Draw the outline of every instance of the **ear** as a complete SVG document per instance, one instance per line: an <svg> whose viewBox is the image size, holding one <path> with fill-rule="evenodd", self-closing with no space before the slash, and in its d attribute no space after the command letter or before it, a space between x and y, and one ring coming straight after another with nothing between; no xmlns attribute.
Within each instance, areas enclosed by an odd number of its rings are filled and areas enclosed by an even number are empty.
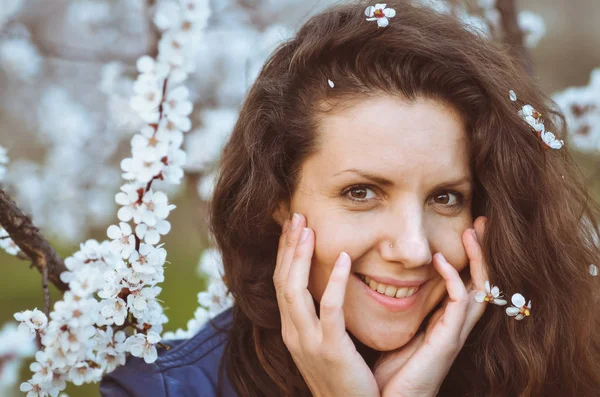
<svg viewBox="0 0 600 397"><path fill-rule="evenodd" d="M289 204L287 200L282 200L278 203L277 207L272 216L275 221L282 227L285 220L290 218L290 211Z"/></svg>

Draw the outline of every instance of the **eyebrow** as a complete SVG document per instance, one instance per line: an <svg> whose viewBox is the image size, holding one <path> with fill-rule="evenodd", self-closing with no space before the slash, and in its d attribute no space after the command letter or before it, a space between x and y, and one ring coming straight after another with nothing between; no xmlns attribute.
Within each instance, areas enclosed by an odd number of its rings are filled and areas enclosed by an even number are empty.
<svg viewBox="0 0 600 397"><path fill-rule="evenodd" d="M355 168L351 168L335 173L333 177L346 173L353 173L363 177L383 186L391 186L395 184L390 180ZM472 181L470 177L464 174L463 176L443 182L439 187L446 188L444 187L459 186L465 184L471 185Z"/></svg>

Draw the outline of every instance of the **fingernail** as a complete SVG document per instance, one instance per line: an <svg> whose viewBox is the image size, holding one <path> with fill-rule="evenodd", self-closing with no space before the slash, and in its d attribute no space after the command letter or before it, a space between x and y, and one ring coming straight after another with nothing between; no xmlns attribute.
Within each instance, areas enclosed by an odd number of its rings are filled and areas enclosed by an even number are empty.
<svg viewBox="0 0 600 397"><path fill-rule="evenodd" d="M350 261L350 258L348 254L342 251L336 262L335 266L338 267L343 267L347 265Z"/></svg>
<svg viewBox="0 0 600 397"><path fill-rule="evenodd" d="M308 228L303 228L303 230L300 238L300 242L304 242L308 237L310 232L310 229Z"/></svg>
<svg viewBox="0 0 600 397"><path fill-rule="evenodd" d="M295 230L298 226L300 222L300 216L296 213L295 212L292 218L292 230Z"/></svg>

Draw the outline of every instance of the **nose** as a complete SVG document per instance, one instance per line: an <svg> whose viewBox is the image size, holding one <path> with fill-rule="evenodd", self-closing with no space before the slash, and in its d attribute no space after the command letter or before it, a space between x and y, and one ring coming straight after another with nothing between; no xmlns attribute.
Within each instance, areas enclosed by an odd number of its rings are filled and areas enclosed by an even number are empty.
<svg viewBox="0 0 600 397"><path fill-rule="evenodd" d="M390 262L395 262L402 265L408 269L416 268L430 264L432 260L432 255L423 218L423 212L416 208L410 209L406 208L397 211L385 221L384 229L380 241L381 246L380 251L383 259Z"/></svg>

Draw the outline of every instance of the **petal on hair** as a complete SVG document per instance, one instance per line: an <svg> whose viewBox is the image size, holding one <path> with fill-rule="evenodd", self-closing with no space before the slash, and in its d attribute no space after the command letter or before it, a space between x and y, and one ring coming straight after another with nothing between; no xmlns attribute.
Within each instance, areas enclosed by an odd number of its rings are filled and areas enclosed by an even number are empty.
<svg viewBox="0 0 600 397"><path fill-rule="evenodd" d="M515 92L512 90L509 91L509 96L511 100L512 102L513 100L513 102L517 100L517 96Z"/></svg>
<svg viewBox="0 0 600 397"><path fill-rule="evenodd" d="M524 306L526 302L524 297L521 294L517 293L512 296L511 301L515 307L520 308Z"/></svg>
<svg viewBox="0 0 600 397"><path fill-rule="evenodd" d="M495 286L491 289L491 293L494 298L498 297L500 294L499 288L496 286Z"/></svg>
<svg viewBox="0 0 600 397"><path fill-rule="evenodd" d="M376 3L375 8L378 9L382 9L386 8L387 4L385 3Z"/></svg>
<svg viewBox="0 0 600 397"><path fill-rule="evenodd" d="M525 317L523 314L518 314L515 318L515 319L520 321L521 320Z"/></svg>
<svg viewBox="0 0 600 397"><path fill-rule="evenodd" d="M389 22L390 21L386 18L379 18L377 22L379 27L384 27L388 26Z"/></svg>
<svg viewBox="0 0 600 397"><path fill-rule="evenodd" d="M375 11L375 7L371 6L370 6L365 9L365 15L369 17L371 17L373 16ZM369 20L368 18L367 20Z"/></svg>
<svg viewBox="0 0 600 397"><path fill-rule="evenodd" d="M394 9L390 8L383 10L383 13L386 17L391 18L395 16L396 15L396 11Z"/></svg>
<svg viewBox="0 0 600 397"><path fill-rule="evenodd" d="M507 301L502 299L494 299L492 303L494 303L494 304L499 306L503 306L507 304Z"/></svg>
<svg viewBox="0 0 600 397"><path fill-rule="evenodd" d="M506 311L507 315L511 316L515 316L519 314L520 313L520 309L515 307L508 307L510 308L506 308Z"/></svg>

